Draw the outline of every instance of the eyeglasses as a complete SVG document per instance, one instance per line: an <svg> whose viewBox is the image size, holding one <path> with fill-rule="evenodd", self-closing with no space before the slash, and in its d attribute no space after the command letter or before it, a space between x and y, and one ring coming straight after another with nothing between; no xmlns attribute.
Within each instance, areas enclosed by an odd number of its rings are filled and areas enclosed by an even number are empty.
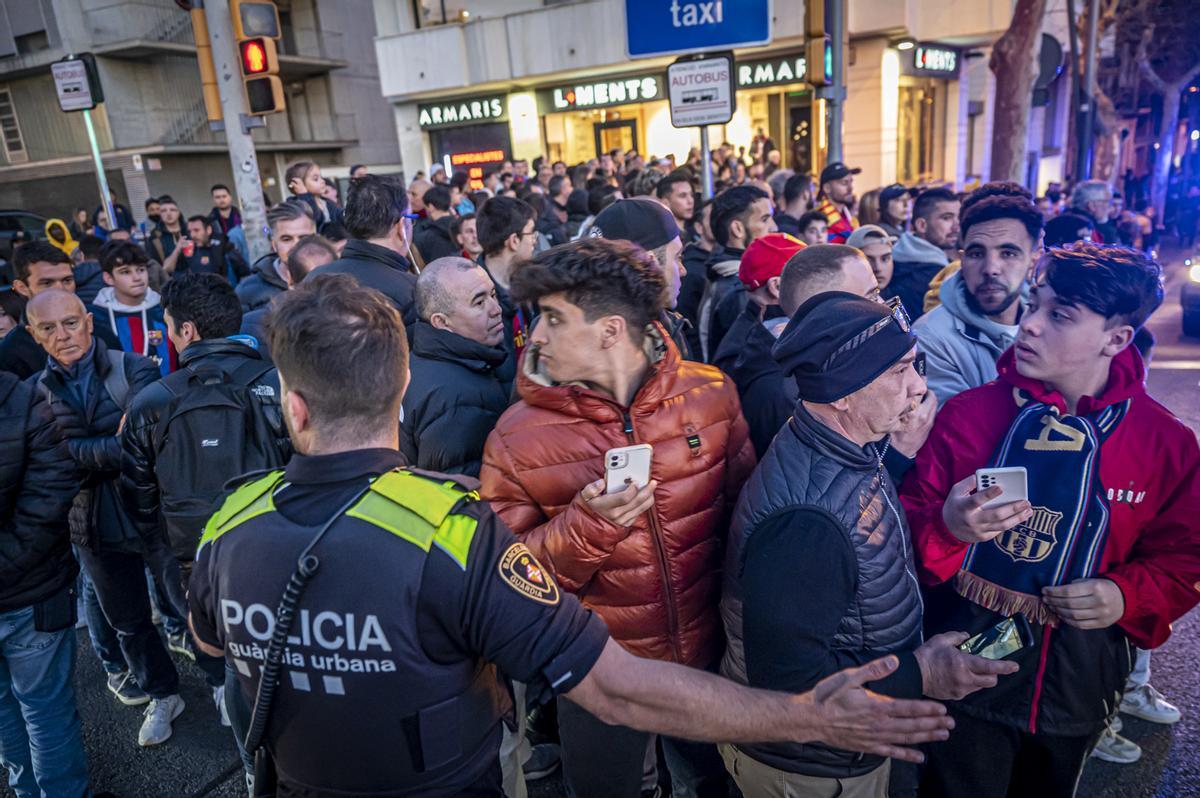
<svg viewBox="0 0 1200 798"><path fill-rule="evenodd" d="M888 316L879 320L842 345L828 356L822 364L822 371L827 370L836 359L861 347L872 337L881 331L894 321L905 334L910 332L910 321L898 296L883 301L884 306L890 311ZM925 366L922 361L921 370Z"/></svg>
<svg viewBox="0 0 1200 798"><path fill-rule="evenodd" d="M889 310L895 320L903 332L909 332L911 327L911 321L903 305L901 298L897 296L884 300L883 303Z"/></svg>

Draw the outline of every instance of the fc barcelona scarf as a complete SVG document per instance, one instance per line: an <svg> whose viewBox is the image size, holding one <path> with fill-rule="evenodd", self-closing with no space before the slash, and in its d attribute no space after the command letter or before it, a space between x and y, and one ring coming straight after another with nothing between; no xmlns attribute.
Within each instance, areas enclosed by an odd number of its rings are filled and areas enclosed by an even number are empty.
<svg viewBox="0 0 1200 798"><path fill-rule="evenodd" d="M1099 478L1101 445L1127 414L1128 400L1088 416L1062 416L1055 407L1042 403L1029 403L1021 410L990 460L989 467L1026 467L1032 515L1029 519L987 542L971 545L955 583L958 593L968 600L1006 616L1019 612L1035 623L1057 625L1058 619L1041 601L1041 589L1093 576L1099 568L1109 526L1109 508Z"/></svg>

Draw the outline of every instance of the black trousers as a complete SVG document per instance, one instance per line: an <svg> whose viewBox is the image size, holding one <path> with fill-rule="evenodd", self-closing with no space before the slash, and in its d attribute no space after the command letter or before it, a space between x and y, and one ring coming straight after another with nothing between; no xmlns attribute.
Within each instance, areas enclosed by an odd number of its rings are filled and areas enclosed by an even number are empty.
<svg viewBox="0 0 1200 798"><path fill-rule="evenodd" d="M951 710L956 725L947 741L929 746L919 794L923 798L1063 798L1071 798L1088 756L1102 729L1090 736L1070 737L1034 734L1008 726L978 719Z"/></svg>
<svg viewBox="0 0 1200 798"><path fill-rule="evenodd" d="M154 543L147 552L147 561L172 608L179 617L184 619L188 619L187 581L190 576L192 563L181 564L174 556L165 540ZM225 657L212 657L200 650L193 641L197 666L203 671L207 685L211 688L221 687L225 682ZM161 573L163 578L157 579Z"/></svg>
<svg viewBox="0 0 1200 798"><path fill-rule="evenodd" d="M147 562L142 552L108 549L93 551L81 546L77 552L92 582L102 611L117 634L123 656L138 684L153 699L165 698L178 692L179 679L178 673L152 620L150 600L145 572Z"/></svg>
<svg viewBox="0 0 1200 798"><path fill-rule="evenodd" d="M650 738L649 734L625 727L608 725L568 699L560 698L557 703L564 778L568 793L573 798L640 798L644 769ZM673 793L678 798L723 798L730 795L730 780L715 745L662 737L663 752L671 777Z"/></svg>

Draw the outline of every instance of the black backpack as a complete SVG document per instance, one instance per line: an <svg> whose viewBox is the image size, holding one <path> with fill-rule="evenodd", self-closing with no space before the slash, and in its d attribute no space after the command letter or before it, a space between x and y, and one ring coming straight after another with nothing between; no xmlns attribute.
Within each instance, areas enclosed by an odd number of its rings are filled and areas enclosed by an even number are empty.
<svg viewBox="0 0 1200 798"><path fill-rule="evenodd" d="M169 542L177 558L192 560L204 526L216 508L218 500L225 494L225 483L248 472L281 467L288 458L251 387L274 366L262 360L249 360L228 374L213 365L182 369L163 379L163 384L173 395L154 431L155 469L161 492L161 508L166 521Z"/></svg>

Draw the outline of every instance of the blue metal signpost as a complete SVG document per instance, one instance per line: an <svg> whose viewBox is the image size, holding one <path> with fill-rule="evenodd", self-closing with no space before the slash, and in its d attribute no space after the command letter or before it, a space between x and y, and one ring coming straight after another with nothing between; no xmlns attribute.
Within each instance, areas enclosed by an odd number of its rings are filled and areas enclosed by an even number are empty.
<svg viewBox="0 0 1200 798"><path fill-rule="evenodd" d="M625 0L628 56L634 58L728 49L735 47L769 44L771 36L771 0Z"/></svg>

